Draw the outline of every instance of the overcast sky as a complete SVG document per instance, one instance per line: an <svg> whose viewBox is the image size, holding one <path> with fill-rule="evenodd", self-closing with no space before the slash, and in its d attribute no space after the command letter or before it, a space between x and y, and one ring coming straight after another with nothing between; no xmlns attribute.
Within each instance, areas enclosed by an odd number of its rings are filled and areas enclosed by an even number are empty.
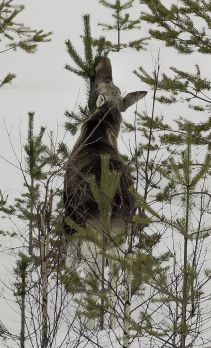
<svg viewBox="0 0 211 348"><path fill-rule="evenodd" d="M0 55L0 72L1 78L9 72L15 73L17 77L11 85L1 88L0 95L0 154L15 163L14 155L9 145L7 133L5 129L4 119L9 130L14 147L20 154L20 137L23 143L27 125L27 114L30 110L37 114L37 126L43 125L55 131L59 128L59 133L62 137L64 133L63 125L65 121L64 113L66 109L72 110L77 103L85 101L85 93L84 80L64 69L64 65L72 63L66 51L64 40L71 39L77 49L83 54L80 36L82 32L82 14L91 13L92 32L95 37L99 36L98 22L111 22L111 11L99 4L97 0L80 0L74 1L64 0L60 1L44 0L27 0L25 9L18 20L32 27L53 32L52 41L39 46L36 54L30 55L18 50L17 52L9 51ZM148 50L139 52L129 49L124 50L119 53L109 54L112 61L114 80L123 93L135 90L147 89L132 72L141 65L149 72L153 70L153 61L160 49L161 70L165 72L170 64L186 68L197 62L197 55L189 57L185 56L180 57L173 49L166 50L160 42L151 43ZM18 178L8 164L1 160L2 171L3 175L1 187L6 193L11 193ZM151 103L151 96L150 91L145 99L139 102L141 108L150 111ZM169 120L182 113L183 105L178 105L176 111L169 112L168 116ZM138 0L135 8L132 12L132 16L137 18L141 8ZM208 63L205 56L202 66L207 71ZM133 113L132 107L124 117L132 117ZM146 24L142 24L141 34L146 32ZM115 34L107 34L107 37L115 39ZM128 40L128 35L123 35L123 39ZM71 137L67 139L71 144ZM162 107L158 113L163 112ZM136 38L140 37L138 32Z"/></svg>
<svg viewBox="0 0 211 348"><path fill-rule="evenodd" d="M5 119L15 149L20 153L20 136L24 142L27 124L27 114L30 110L37 114L37 126L45 125L55 131L58 125L61 137L64 133L63 126L65 120L63 112L67 109L72 110L77 103L85 101L85 94L84 81L78 77L64 69L64 65L71 62L64 44L65 40L71 39L77 49L81 52L82 48L80 37L82 33L82 15L90 12L92 19L92 31L97 36L100 30L96 30L98 21L107 22L110 18L110 11L99 5L97 0L58 1L46 0L27 0L25 9L18 20L35 28L53 32L52 41L39 46L36 54L30 55L18 50L17 52L9 51L0 55L1 77L10 72L15 73L17 77L12 84L1 89L0 94L0 137L1 145L0 154L15 163L14 156L10 148L7 134L4 123ZM144 87L132 72L137 67L142 64L143 58L141 53L130 52L130 50L126 50L118 54L111 54L114 79L123 92L127 90L143 89ZM17 178L13 171L5 162L1 160L3 171L2 187L7 193L11 193Z"/></svg>

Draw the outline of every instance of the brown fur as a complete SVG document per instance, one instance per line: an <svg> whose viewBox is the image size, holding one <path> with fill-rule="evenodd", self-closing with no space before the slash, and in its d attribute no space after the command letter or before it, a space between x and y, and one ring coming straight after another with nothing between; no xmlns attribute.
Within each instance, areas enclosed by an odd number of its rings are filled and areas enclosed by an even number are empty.
<svg viewBox="0 0 211 348"><path fill-rule="evenodd" d="M89 218L97 218L99 213L97 205L90 191L89 184L89 176L94 174L98 183L101 176L100 170L101 166L101 155L109 155L110 159L110 169L120 171L120 183L112 203L112 218L119 216L126 222L134 211L134 200L129 191L130 186L134 184L130 172L123 162L117 148L117 138L119 133L121 121L121 116L120 109L124 102L121 98L121 93L118 87L113 84L111 63L108 58L102 57L98 59L95 69L95 75L92 81L89 100L90 117L85 122L81 129L81 133L68 159L66 166L64 186L64 192L65 218L69 217L79 224L84 225ZM135 92L129 94L133 96L133 101L127 100L125 104L130 106L134 101L134 94L137 101L147 93L145 92ZM105 100L104 104L98 109L96 105L99 95L103 96ZM74 232L65 222L64 227L66 233L71 234Z"/></svg>

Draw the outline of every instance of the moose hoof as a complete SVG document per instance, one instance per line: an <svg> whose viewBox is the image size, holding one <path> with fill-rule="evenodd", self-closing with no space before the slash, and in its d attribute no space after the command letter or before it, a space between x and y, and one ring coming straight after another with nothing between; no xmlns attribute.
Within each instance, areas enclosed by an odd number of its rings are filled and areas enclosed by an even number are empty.
<svg viewBox="0 0 211 348"><path fill-rule="evenodd" d="M100 94L97 99L96 104L97 108L98 108L102 107L105 102L105 99L104 95Z"/></svg>

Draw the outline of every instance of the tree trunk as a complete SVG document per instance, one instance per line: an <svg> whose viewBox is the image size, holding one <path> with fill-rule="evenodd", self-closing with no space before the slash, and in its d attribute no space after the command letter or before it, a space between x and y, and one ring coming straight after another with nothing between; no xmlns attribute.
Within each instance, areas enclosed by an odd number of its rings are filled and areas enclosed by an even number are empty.
<svg viewBox="0 0 211 348"><path fill-rule="evenodd" d="M183 262L183 278L182 299L182 309L181 318L182 316L181 323L181 339L180 346L181 348L185 348L186 347L187 327L187 314L188 292L188 237L189 223L190 199L190 193L191 195L189 183L190 183L190 169L189 171L190 163L190 144L188 139L187 149L188 163L188 176L186 180L186 199L185 226L184 241Z"/></svg>
<svg viewBox="0 0 211 348"><path fill-rule="evenodd" d="M41 211L40 216L41 224L41 228L40 233L41 231L40 245L41 267L42 290L42 323L41 344L41 348L47 348L48 344L48 256L49 242L49 238L48 231L46 231L45 224L45 216Z"/></svg>
<svg viewBox="0 0 211 348"><path fill-rule="evenodd" d="M123 348L129 348L130 346L130 324L131 320L130 316L131 310L131 301L132 293L131 295L132 279L132 263L133 259L132 246L132 232L129 228L128 239L128 249L125 256L126 260L125 279L125 299L124 308L123 337Z"/></svg>
<svg viewBox="0 0 211 348"><path fill-rule="evenodd" d="M20 340L20 346L21 348L25 348L25 308L26 310L25 306L26 290L25 292L26 286L26 276L24 271L22 274L21 291L21 323Z"/></svg>

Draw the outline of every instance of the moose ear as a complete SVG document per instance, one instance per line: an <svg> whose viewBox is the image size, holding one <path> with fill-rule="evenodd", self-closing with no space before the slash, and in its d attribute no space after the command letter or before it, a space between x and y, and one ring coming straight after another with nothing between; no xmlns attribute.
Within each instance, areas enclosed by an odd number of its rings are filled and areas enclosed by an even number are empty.
<svg viewBox="0 0 211 348"><path fill-rule="evenodd" d="M125 110L126 112L127 108L131 106L139 100L143 98L147 93L146 91L135 91L137 92L132 92L127 94L122 100L122 102L120 106L120 111L124 112Z"/></svg>

